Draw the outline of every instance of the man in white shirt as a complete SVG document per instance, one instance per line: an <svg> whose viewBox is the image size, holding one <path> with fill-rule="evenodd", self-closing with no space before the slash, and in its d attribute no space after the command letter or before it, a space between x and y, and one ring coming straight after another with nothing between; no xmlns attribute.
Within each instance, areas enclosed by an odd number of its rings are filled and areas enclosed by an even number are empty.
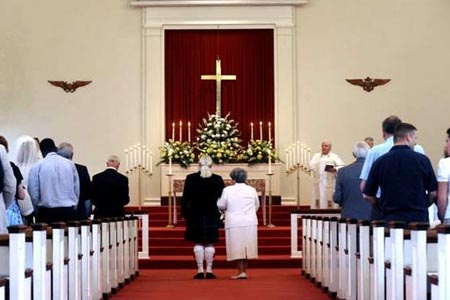
<svg viewBox="0 0 450 300"><path fill-rule="evenodd" d="M0 191L0 233L8 233L7 229L6 208L11 204L14 199L16 192L16 181L6 150L3 145L0 145L0 161L1 167L3 171L3 187Z"/></svg>
<svg viewBox="0 0 450 300"><path fill-rule="evenodd" d="M323 141L321 145L321 152L314 155L310 162L310 169L313 175L313 186L311 202L311 209L319 208L324 209L334 207L338 207L338 205L334 203L332 199L335 186L336 174L337 170L345 164L338 155L331 152L332 144L328 141Z"/></svg>
<svg viewBox="0 0 450 300"><path fill-rule="evenodd" d="M40 148L45 158L31 168L28 180L28 189L34 206L37 211L37 222L47 223L56 222L66 222L72 220L77 220L77 214L76 209L78 202L80 190L78 174L74 162L60 156L56 154L57 149L52 139L46 138L41 141Z"/></svg>

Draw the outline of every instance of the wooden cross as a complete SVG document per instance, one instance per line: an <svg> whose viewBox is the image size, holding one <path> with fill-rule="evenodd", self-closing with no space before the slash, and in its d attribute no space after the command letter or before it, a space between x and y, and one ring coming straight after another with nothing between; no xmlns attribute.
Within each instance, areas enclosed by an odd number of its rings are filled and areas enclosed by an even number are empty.
<svg viewBox="0 0 450 300"><path fill-rule="evenodd" d="M222 75L221 72L221 60L217 57L216 64L216 74L214 75L201 75L201 79L204 80L216 80L216 115L219 116L221 115L221 81L224 80L236 80L236 75Z"/></svg>

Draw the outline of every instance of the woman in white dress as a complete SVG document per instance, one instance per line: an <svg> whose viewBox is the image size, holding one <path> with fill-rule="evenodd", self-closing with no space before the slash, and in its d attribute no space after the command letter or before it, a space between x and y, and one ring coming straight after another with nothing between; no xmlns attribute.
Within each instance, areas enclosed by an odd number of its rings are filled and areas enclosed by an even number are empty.
<svg viewBox="0 0 450 300"><path fill-rule="evenodd" d="M257 233L257 228L258 222L256 212L260 206L258 196L256 190L245 183L247 176L247 172L241 168L235 168L230 172L230 176L235 184L227 187L223 190L221 198L217 202L218 209L225 212L225 227L226 243L227 261L237 261L238 274L231 279L248 279L247 272L248 259L256 259L258 256Z"/></svg>

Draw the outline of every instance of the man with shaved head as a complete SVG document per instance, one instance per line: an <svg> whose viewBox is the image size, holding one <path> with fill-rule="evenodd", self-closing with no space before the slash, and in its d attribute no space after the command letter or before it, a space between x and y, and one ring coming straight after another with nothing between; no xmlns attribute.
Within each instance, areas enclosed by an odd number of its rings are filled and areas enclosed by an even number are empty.
<svg viewBox="0 0 450 300"><path fill-rule="evenodd" d="M313 188L311 202L311 209L321 208L322 209L334 207L332 198L335 186L336 173L338 168L344 166L344 163L338 155L331 152L332 144L328 141L323 141L321 145L321 152L314 155L310 162L310 169L313 175Z"/></svg>

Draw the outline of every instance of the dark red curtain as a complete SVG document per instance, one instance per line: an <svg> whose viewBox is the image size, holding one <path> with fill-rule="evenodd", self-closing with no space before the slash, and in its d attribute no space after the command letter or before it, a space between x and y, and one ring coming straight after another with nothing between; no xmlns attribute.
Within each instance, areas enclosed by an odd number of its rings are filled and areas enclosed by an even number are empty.
<svg viewBox="0 0 450 300"><path fill-rule="evenodd" d="M272 139L274 139L274 49L272 29L250 30L165 30L165 96L166 140L172 137L172 122L176 122L175 139L178 140L179 132L178 128L180 119L183 123L183 140L187 140L187 122L191 121L191 134L193 142L196 135L196 131L202 118L206 118L208 113L215 114L216 94L216 82L212 80L201 80L201 75L215 75L215 59L220 56L222 67L222 75L237 75L237 81L222 81L222 116L231 113L230 117L238 122L244 146L250 138L250 122L254 123L254 139L259 139L259 122L263 121L263 139L268 140L268 122L272 123Z"/></svg>

